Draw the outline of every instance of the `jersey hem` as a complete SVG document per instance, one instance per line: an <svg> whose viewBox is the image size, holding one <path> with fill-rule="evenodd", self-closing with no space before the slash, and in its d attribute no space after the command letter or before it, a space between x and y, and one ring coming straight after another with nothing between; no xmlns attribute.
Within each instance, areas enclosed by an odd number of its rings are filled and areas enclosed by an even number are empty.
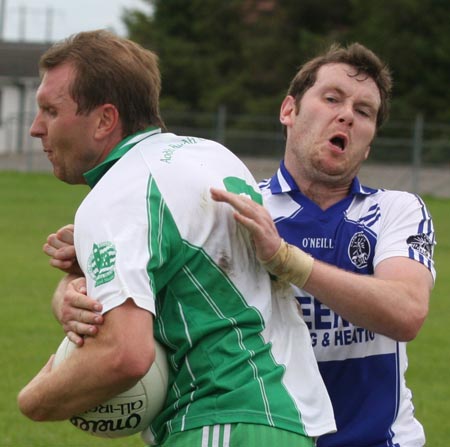
<svg viewBox="0 0 450 447"><path fill-rule="evenodd" d="M278 429L289 431L305 437L316 437L330 433L336 432L336 426L334 420L325 423L315 427L311 427L303 430L304 426L301 421L288 421L283 418L279 418L272 416L273 424L261 420L260 416L250 413L234 412L232 413L222 413L218 415L201 415L190 418L173 420L169 420L168 423L171 427L170 431L170 435L176 433L209 425L224 424L243 423L261 425L272 427Z"/></svg>
<svg viewBox="0 0 450 447"><path fill-rule="evenodd" d="M151 313L155 316L156 314L155 306L150 305L155 303L151 302L147 297L129 296L125 298L122 297L118 299L118 298L109 299L102 301L103 308L102 315L120 306L125 303L125 301L129 299L133 300L136 306Z"/></svg>

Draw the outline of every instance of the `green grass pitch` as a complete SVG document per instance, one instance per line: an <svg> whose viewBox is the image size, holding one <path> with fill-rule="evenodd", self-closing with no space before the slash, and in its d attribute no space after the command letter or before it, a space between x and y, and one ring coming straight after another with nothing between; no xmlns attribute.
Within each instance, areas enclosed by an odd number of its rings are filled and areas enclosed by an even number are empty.
<svg viewBox="0 0 450 447"><path fill-rule="evenodd" d="M34 423L22 416L17 408L16 397L19 390L43 365L51 353L55 351L64 335L50 312L50 298L61 274L48 266L48 259L41 251L47 235L66 223L72 222L75 210L87 191L87 187L65 185L48 174L29 174L0 172L0 281L2 293L0 319L1 378L0 383L0 447L100 447L105 446L138 447L144 445L138 435L122 440L105 440L82 433L67 422L43 423ZM425 425L428 447L447 447L450 436L450 391L447 383L450 354L450 344L446 341L450 312L450 223L449 217L450 200L424 198L434 218L438 243L435 254L438 276L431 300L429 316L417 339L408 345L409 365L407 376L408 383L413 392L417 417Z"/></svg>

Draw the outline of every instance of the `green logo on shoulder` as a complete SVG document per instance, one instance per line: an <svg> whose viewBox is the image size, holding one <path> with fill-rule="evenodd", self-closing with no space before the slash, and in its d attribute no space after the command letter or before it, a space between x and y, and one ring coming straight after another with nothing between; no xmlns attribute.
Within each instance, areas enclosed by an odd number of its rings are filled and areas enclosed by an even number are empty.
<svg viewBox="0 0 450 447"><path fill-rule="evenodd" d="M108 241L97 244L94 243L91 255L89 256L88 263L88 272L89 274L95 282L95 287L102 285L114 279L115 275L114 266L115 268L116 252L114 244Z"/></svg>
<svg viewBox="0 0 450 447"><path fill-rule="evenodd" d="M252 186L246 183L243 179L236 177L228 177L223 179L223 182L227 191L240 195L246 195L255 202L261 205L263 202L261 193L257 192Z"/></svg>

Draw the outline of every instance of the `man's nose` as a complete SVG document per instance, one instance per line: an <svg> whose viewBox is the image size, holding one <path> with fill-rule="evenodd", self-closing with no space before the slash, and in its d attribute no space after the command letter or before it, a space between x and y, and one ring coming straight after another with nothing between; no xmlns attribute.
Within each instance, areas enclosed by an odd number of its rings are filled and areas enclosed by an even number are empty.
<svg viewBox="0 0 450 447"><path fill-rule="evenodd" d="M39 111L36 115L30 128L30 135L33 137L38 138L42 137L45 133L45 127L43 122L41 118L41 114Z"/></svg>
<svg viewBox="0 0 450 447"><path fill-rule="evenodd" d="M339 111L338 118L339 123L344 123L350 126L352 126L354 119L354 113L353 106L350 104L343 104Z"/></svg>

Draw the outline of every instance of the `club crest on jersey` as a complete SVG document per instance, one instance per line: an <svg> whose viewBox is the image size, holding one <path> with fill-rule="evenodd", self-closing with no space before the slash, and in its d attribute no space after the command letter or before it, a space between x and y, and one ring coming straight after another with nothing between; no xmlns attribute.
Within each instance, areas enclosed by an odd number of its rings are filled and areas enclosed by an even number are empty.
<svg viewBox="0 0 450 447"><path fill-rule="evenodd" d="M88 260L88 273L95 282L95 287L102 285L114 279L115 273L116 248L112 242L107 241L98 244L94 243L93 245L92 252Z"/></svg>
<svg viewBox="0 0 450 447"><path fill-rule="evenodd" d="M431 258L432 254L432 243L430 239L427 235L422 233L408 237L407 241L407 245L427 258Z"/></svg>
<svg viewBox="0 0 450 447"><path fill-rule="evenodd" d="M371 252L371 248L370 243L366 235L362 232L357 232L359 233L355 233L350 241L348 249L348 255L353 265L360 269L367 267L369 258Z"/></svg>

